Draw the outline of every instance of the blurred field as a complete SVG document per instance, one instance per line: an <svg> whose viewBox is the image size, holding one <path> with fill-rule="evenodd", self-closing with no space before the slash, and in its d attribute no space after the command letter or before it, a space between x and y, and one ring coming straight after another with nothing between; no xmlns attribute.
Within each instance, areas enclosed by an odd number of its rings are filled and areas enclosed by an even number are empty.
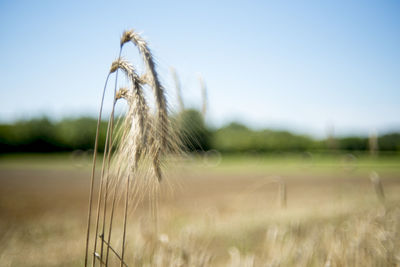
<svg viewBox="0 0 400 267"><path fill-rule="evenodd" d="M240 156L208 157L196 156L186 159L179 165L175 163L167 165L169 183L165 182L159 206L159 234L156 239L148 233L148 208L146 203L130 215L129 252L128 258L136 266L201 266L276 266L391 266L400 264L400 190L400 157L395 155L372 158L366 155L285 155L269 156ZM9 155L0 157L0 266L83 266L86 218L90 171L90 156L84 153L74 154L34 155ZM380 203L369 178L370 171L376 171L381 178L385 192L386 205ZM283 181L287 189L287 208L281 208L278 181Z"/></svg>

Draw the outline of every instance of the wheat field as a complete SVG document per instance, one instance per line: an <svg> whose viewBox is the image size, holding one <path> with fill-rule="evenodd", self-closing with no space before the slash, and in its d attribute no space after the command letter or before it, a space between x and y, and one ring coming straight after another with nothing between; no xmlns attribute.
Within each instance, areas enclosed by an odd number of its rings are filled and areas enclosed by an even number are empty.
<svg viewBox="0 0 400 267"><path fill-rule="evenodd" d="M129 230L127 234L126 259L130 266L395 266L400 264L399 235L400 209L398 192L400 188L400 165L397 157L371 159L365 155L349 165L341 156L315 158L311 162L299 156L252 157L223 156L219 158L187 157L171 168L166 167L168 181L160 192L158 234L154 236L151 225L150 204L146 199L134 212L129 214ZM56 156L12 156L2 157L0 163L0 266L83 266L84 260L87 202L87 194L90 182L90 157L76 158L64 154ZM385 202L380 201L370 180L371 171L378 173L384 189ZM286 186L286 208L281 205L281 191L278 181L283 181ZM110 257L109 266L119 265L118 260ZM117 235L121 228L116 227L114 231Z"/></svg>

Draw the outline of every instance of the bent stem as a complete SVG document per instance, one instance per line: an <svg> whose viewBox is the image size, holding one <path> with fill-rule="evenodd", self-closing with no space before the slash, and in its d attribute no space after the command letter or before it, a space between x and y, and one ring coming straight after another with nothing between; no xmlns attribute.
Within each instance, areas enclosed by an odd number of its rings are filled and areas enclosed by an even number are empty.
<svg viewBox="0 0 400 267"><path fill-rule="evenodd" d="M117 69L114 87L113 104L111 113L109 121L109 132L108 151L105 151L105 153L103 159L103 166L106 164L105 159L107 155L107 174L105 190L104 201L103 215L102 230L102 239L100 255L100 256L103 261L103 250L105 234L105 227L108 195L109 181L110 171L109 173L111 154L113 143L114 118L115 109L116 101L116 95L118 80L118 71ZM119 57L121 56L122 50L121 48L119 52Z"/></svg>
<svg viewBox="0 0 400 267"><path fill-rule="evenodd" d="M88 253L89 241L90 233L91 217L92 207L93 197L94 181L95 171L97 156L98 145L99 133L100 126L103 107L106 88L110 74L108 74L105 83L102 95L102 97L97 125L95 142L93 156L93 160L91 177L90 190L89 200L87 228L86 238L85 257L85 267L87 267L88 261Z"/></svg>
<svg viewBox="0 0 400 267"><path fill-rule="evenodd" d="M105 147L103 157L102 168L100 180L100 185L97 209L96 227L95 234L94 246L93 255L93 261L92 266L95 266L95 262L96 258L95 255L97 247L97 242L99 223L100 215L100 211L102 196L104 180L105 162L106 156L108 153L110 145L110 138L109 138L111 130L110 131L111 123L109 118L107 129ZM104 224L103 227L102 239L101 248L101 254L100 259L102 262L102 257L104 234ZM115 84L117 84L118 77L117 73L116 75ZM115 98L115 93L116 89L114 89L114 100ZM108 78L110 76L111 72L108 74ZM119 54L120 55L121 54L121 50L120 49ZM115 104L114 102L113 109L114 109ZM108 176L107 178L107 185L108 183ZM105 199L105 206L106 204L106 200L108 199ZM103 99L104 97L104 91L103 93ZM110 115L113 116L113 113ZM107 189L106 187L106 191L107 193Z"/></svg>
<svg viewBox="0 0 400 267"><path fill-rule="evenodd" d="M93 260L92 266L95 266L95 259L96 259L95 255L97 247L97 241L99 224L100 214L100 209L101 205L104 181L105 161L105 157L107 153L109 145L109 141L110 123L108 123L107 131L106 135L105 150L103 156L103 160L101 173L100 182L100 186L98 199L97 210L96 225L95 234L95 238ZM101 249L103 245L103 241L101 244ZM102 241L104 237L105 236L102 236ZM102 259L100 256L100 260L102 261Z"/></svg>

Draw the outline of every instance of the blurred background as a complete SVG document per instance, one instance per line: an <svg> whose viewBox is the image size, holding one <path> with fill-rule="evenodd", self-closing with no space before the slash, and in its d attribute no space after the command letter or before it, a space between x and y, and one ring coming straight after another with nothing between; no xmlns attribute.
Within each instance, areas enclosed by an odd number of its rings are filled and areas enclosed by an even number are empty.
<svg viewBox="0 0 400 267"><path fill-rule="evenodd" d="M395 1L278 2L274 1L120 1L111 3L106 1L0 1L0 241L0 261L6 266L78 266L82 265L90 170L102 89L112 61L118 56L120 36L124 30L134 28L145 37L156 59L158 72L165 87L172 121L176 122L188 154L180 167L168 174L176 188L175 193L161 196L160 214L162 229L171 242L184 229L190 228L192 241L204 249L218 267L230 261L244 267L244 257L255 266L262 262L276 262L280 254L281 266L293 266L294 250L289 248L273 255L258 252L271 245L271 229L287 233L296 242L311 244L313 253L304 252L304 266L327 264L328 259L338 264L358 266L399 264L399 228L384 221L378 230L371 216L382 216L382 205L392 222L400 218L397 193L400 188L400 49L400 4ZM370 236L349 252L350 237L339 241L328 231L327 246L322 246L317 233L308 230L323 221L321 232L364 215L367 232L386 232L390 243L380 243ZM122 54L143 74L143 64L134 46L130 44ZM106 95L103 118L108 118L112 105L112 81ZM101 123L99 153L103 152L107 121ZM370 256L381 249L388 252L382 258ZM146 207L137 210L139 218L146 218ZM139 267L144 262L131 260ZM188 252L197 255L198 248ZM123 115L123 106L117 113ZM372 209L375 215L367 216Z"/></svg>
<svg viewBox="0 0 400 267"><path fill-rule="evenodd" d="M200 72L207 86L207 110L205 122L209 135L209 148L233 152L247 150L261 151L327 149L327 139L338 139L334 146L338 150L368 150L368 137L375 134L380 142L379 150L394 151L399 149L399 137L395 133L400 131L399 106L399 64L400 60L397 11L399 7L395 2L377 3L298 3L282 4L271 2L253 2L249 4L238 2L205 2L201 3L163 2L133 3L126 0L114 5L106 2L62 3L44 2L37 4L21 1L11 3L3 1L1 5L1 70L0 143L2 152L40 152L88 149L93 146L93 119L97 117L103 84L111 62L117 57L119 40L123 30L134 27L148 40L157 60L158 70L167 90L171 111L179 111L171 67L175 68L181 85L181 95L187 109L202 109L201 87L198 78ZM123 55L141 69L141 61L133 47L128 47ZM226 135L232 138L235 131L241 144L222 144L220 136ZM105 111L109 113L111 109L110 99ZM272 134L268 141L262 140ZM237 127L232 122L246 127Z"/></svg>

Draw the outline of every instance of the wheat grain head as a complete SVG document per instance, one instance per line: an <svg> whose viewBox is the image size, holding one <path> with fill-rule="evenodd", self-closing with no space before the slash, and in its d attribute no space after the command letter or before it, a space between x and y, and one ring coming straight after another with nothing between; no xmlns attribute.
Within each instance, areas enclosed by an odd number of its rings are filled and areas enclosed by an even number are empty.
<svg viewBox="0 0 400 267"><path fill-rule="evenodd" d="M153 167L154 173L158 180L161 181L162 177L160 166L161 161L161 157L167 148L168 137L169 133L169 124L167 108L167 104L163 87L160 82L157 72L153 56L145 40L137 33L133 30L128 30L123 33L120 44L121 48L128 42L132 42L138 49L144 61L146 68L145 80L149 84L153 91L157 109L156 114L156 125L151 133L154 137L154 141L152 145L151 153L153 158Z"/></svg>

